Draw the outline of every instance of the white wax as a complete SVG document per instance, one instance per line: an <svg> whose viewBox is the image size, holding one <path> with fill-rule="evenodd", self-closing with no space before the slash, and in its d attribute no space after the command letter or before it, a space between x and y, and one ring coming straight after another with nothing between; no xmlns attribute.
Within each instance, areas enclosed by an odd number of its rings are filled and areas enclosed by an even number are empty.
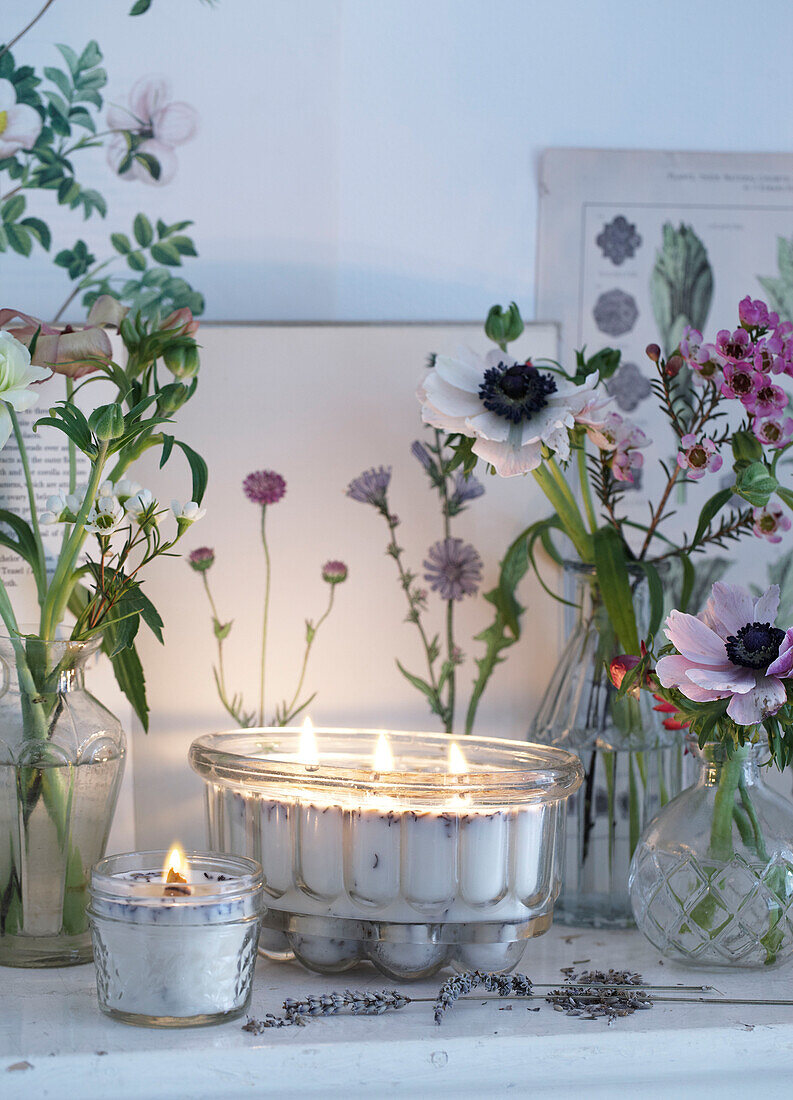
<svg viewBox="0 0 793 1100"><path fill-rule="evenodd" d="M388 906L400 896L400 840L401 816L389 810L384 811L372 810L368 811L354 810L346 815L344 844L345 856L345 887L350 897L365 906Z"/></svg>
<svg viewBox="0 0 793 1100"><path fill-rule="evenodd" d="M487 906L497 904L507 893L508 847L509 839L507 814L500 812L491 815L471 814L464 817L460 824L459 857L459 884L462 898L473 906Z"/></svg>
<svg viewBox="0 0 793 1100"><path fill-rule="evenodd" d="M304 804L299 807L297 818L298 833L297 842L297 878L305 891L318 898L332 900L340 893L343 887L343 822L338 807L328 806L321 807L311 804Z"/></svg>
<svg viewBox="0 0 793 1100"><path fill-rule="evenodd" d="M291 818L294 805L286 802L262 800L258 820L260 831L259 839L260 859L264 875L265 889L272 897L277 897L286 892L295 885ZM244 815L245 804L243 799L236 795L240 807ZM235 854L247 854L247 850L230 848Z"/></svg>

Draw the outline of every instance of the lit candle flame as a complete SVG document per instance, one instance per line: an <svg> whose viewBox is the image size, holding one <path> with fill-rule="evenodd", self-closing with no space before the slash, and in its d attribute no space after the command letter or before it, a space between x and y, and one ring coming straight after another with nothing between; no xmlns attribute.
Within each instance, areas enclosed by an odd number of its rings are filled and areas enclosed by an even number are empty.
<svg viewBox="0 0 793 1100"><path fill-rule="evenodd" d="M448 762L448 772L452 775L459 775L468 772L468 764L462 752L456 742L452 742L449 749Z"/></svg>
<svg viewBox="0 0 793 1100"><path fill-rule="evenodd" d="M394 770L395 766L394 758L385 733L381 731L373 757L373 769L377 772L389 772Z"/></svg>
<svg viewBox="0 0 793 1100"><path fill-rule="evenodd" d="M306 765L317 765L319 762L319 754L313 726L310 718L306 718L303 724L300 736L299 747L299 761Z"/></svg>
<svg viewBox="0 0 793 1100"><path fill-rule="evenodd" d="M187 883L187 861L184 852L178 845L174 845L168 854L163 869L163 876L166 883Z"/></svg>

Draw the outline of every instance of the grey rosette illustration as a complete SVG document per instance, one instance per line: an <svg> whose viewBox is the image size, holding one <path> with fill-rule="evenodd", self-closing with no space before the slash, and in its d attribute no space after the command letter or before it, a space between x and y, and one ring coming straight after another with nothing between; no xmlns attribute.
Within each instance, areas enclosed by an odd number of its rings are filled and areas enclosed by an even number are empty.
<svg viewBox="0 0 793 1100"><path fill-rule="evenodd" d="M634 256L636 251L642 245L642 238L636 229L636 225L628 221L624 215L617 215L609 222L605 224L597 237L596 242L605 258L609 259L614 265L619 266Z"/></svg>
<svg viewBox="0 0 793 1100"><path fill-rule="evenodd" d="M599 330L608 335L614 337L622 336L633 328L638 317L638 307L633 296L618 288L614 288L601 294L598 298L593 311L594 319Z"/></svg>
<svg viewBox="0 0 793 1100"><path fill-rule="evenodd" d="M637 364L630 362L624 362L619 368L613 377L605 383L607 392L612 396L621 411L628 412L635 410L640 403L652 393L650 382L643 374Z"/></svg>

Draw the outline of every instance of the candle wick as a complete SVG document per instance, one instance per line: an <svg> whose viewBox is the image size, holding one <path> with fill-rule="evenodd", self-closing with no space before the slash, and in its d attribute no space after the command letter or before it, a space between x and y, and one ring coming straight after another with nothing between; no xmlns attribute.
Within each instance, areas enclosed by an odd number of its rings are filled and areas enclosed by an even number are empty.
<svg viewBox="0 0 793 1100"><path fill-rule="evenodd" d="M186 896L191 894L190 888L187 884L187 878L174 868L170 866L166 878L166 886L164 893L166 897L181 896Z"/></svg>

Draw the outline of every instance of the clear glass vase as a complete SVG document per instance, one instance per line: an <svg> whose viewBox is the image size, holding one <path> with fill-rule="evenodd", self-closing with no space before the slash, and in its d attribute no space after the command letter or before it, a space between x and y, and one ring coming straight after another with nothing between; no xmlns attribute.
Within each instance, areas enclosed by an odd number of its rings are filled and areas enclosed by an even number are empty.
<svg viewBox="0 0 793 1100"><path fill-rule="evenodd" d="M649 694L619 699L609 675L609 664L622 651L602 600L594 567L568 561L563 568L568 640L542 700L529 736L534 741L573 750L579 755L585 770L584 785L567 801L567 833L562 890L555 909L555 919L570 925L624 929L634 924L628 889L628 873L632 855L644 827L660 808L681 790L683 745L679 732L666 730ZM630 574L639 636L645 634L649 620L649 593L645 574L638 568Z"/></svg>
<svg viewBox="0 0 793 1100"><path fill-rule="evenodd" d="M697 967L761 967L778 965L793 957L793 804L767 786L760 764L768 759L767 745L762 742L735 750L731 757L722 743L707 743L702 750L692 744L692 751L700 766L697 781L661 810L647 828L633 858L630 876L631 898L638 928L668 958Z"/></svg>
<svg viewBox="0 0 793 1100"><path fill-rule="evenodd" d="M99 636L86 642L44 641L34 636L0 637L0 965L28 967L73 965L92 959L90 932L86 915L90 868L104 853L122 776L125 754L125 737L118 720L84 687L84 663L101 647Z"/></svg>

